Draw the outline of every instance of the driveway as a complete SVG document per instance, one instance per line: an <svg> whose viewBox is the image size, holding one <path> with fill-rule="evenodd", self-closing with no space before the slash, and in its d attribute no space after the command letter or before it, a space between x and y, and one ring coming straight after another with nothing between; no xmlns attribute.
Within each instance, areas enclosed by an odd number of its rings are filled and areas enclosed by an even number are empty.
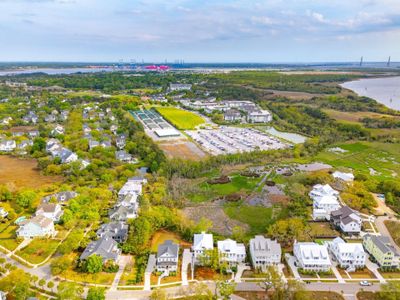
<svg viewBox="0 0 400 300"><path fill-rule="evenodd" d="M375 224L377 228L381 235L389 237L390 240L392 245L394 246L398 253L400 253L400 247L395 243L388 230L384 222L388 220L395 221L400 223L397 219L388 217L389 216L381 216L376 219Z"/></svg>
<svg viewBox="0 0 400 300"><path fill-rule="evenodd" d="M289 254L286 254L285 257L288 264L296 280L297 279L301 279L301 277L296 266L295 265L296 258L293 256Z"/></svg>
<svg viewBox="0 0 400 300"><path fill-rule="evenodd" d="M366 267L372 272L380 282L381 283L386 283L386 281L383 277L379 272L378 270L379 266L376 264L371 262L368 257L366 260Z"/></svg>
<svg viewBox="0 0 400 300"><path fill-rule="evenodd" d="M120 279L124 271L127 264L131 261L131 257L129 256L124 255L119 258L118 263L119 269L114 278L112 285L110 289L113 290L117 290Z"/></svg>
<svg viewBox="0 0 400 300"><path fill-rule="evenodd" d="M246 270L250 270L250 267L242 263L237 266L237 271L235 275L234 281L237 283L241 282L241 278L244 271Z"/></svg>
<svg viewBox="0 0 400 300"><path fill-rule="evenodd" d="M151 275L155 268L156 264L156 256L153 254L152 253L149 257L147 266L145 271L144 288L145 291L150 291L151 289Z"/></svg>
<svg viewBox="0 0 400 300"><path fill-rule="evenodd" d="M332 267L331 268L334 274L338 280L339 283L345 283L345 281L342 277L338 270L337 269L337 262L334 262L331 257L332 265Z"/></svg>
<svg viewBox="0 0 400 300"><path fill-rule="evenodd" d="M191 278L193 281L193 275L194 271L193 264L193 253L189 250L191 249L184 249L182 257L182 269L181 273L182 279L182 285L188 285L187 271L188 269L189 264L191 265L192 269L192 278Z"/></svg>

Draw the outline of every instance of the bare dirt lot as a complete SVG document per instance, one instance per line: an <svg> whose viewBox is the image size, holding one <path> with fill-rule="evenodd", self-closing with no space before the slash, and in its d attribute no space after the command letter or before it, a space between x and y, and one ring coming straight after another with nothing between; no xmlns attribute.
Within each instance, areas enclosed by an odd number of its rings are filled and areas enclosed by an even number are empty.
<svg viewBox="0 0 400 300"><path fill-rule="evenodd" d="M232 235L232 228L236 226L241 226L246 232L249 228L248 225L238 221L230 219L225 213L222 207L218 204L208 203L204 205L200 205L192 207L187 207L183 209L183 212L186 217L196 222L197 222L202 218L206 218L212 221L213 225L211 230L219 234L224 235Z"/></svg>
<svg viewBox="0 0 400 300"><path fill-rule="evenodd" d="M191 160L200 160L207 156L207 154L197 147L194 143L187 141L170 141L168 142L159 143L159 147L164 151L168 158L179 158Z"/></svg>
<svg viewBox="0 0 400 300"><path fill-rule="evenodd" d="M57 182L62 181L62 178L57 176L45 176L41 174L37 168L37 164L36 160L30 159L22 159L10 156L0 155L0 184L7 185L10 189L15 190L22 188L39 188L42 186L51 184Z"/></svg>

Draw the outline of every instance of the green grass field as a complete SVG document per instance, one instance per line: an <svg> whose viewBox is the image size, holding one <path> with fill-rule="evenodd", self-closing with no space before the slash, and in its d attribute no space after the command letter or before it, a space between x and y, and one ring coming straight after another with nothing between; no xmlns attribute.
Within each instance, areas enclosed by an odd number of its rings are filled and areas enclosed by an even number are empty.
<svg viewBox="0 0 400 300"><path fill-rule="evenodd" d="M188 130L195 129L197 126L205 123L204 119L198 115L194 113L177 108L173 107L156 107L156 109L163 117L177 128L181 130Z"/></svg>
<svg viewBox="0 0 400 300"><path fill-rule="evenodd" d="M199 185L200 191L194 194L189 196L190 199L195 202L202 202L214 199L218 197L224 196L235 193L240 192L251 192L255 188L257 184L261 179L259 178L252 178L246 177L239 175L231 175L231 182L224 184L209 184L206 182L204 182Z"/></svg>
<svg viewBox="0 0 400 300"><path fill-rule="evenodd" d="M53 254L57 247L59 242L58 240L44 239L33 239L29 245L22 249L16 252L16 256L17 255L34 264L38 264L44 261L49 255Z"/></svg>
<svg viewBox="0 0 400 300"><path fill-rule="evenodd" d="M350 143L334 145L348 151L345 153L333 153L326 150L318 154L315 158L315 160L324 162L336 167L348 167L365 174L381 179L397 177L400 175L400 153L398 144L383 143L377 142L358 142L356 143Z"/></svg>

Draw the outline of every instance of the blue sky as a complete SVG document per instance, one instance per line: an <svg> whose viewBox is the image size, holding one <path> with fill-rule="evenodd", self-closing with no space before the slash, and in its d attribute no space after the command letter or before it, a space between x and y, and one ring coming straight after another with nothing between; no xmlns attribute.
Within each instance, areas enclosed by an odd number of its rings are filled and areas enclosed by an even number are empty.
<svg viewBox="0 0 400 300"><path fill-rule="evenodd" d="M141 0L0 0L0 61L106 61L131 60L159 61L181 59L193 62L307 62L330 61L357 61L361 55L368 61L385 61L390 54L393 60L400 61L400 0L266 0L262 1L226 0Z"/></svg>

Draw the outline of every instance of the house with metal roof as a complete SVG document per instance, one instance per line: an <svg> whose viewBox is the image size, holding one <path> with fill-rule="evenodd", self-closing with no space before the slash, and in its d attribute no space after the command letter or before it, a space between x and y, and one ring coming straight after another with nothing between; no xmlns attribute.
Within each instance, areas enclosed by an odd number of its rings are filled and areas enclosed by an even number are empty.
<svg viewBox="0 0 400 300"><path fill-rule="evenodd" d="M346 243L342 238L338 237L328 243L328 249L333 255L336 259L340 267L347 270L348 272L352 272L358 269L365 267L366 257L367 256L361 243Z"/></svg>
<svg viewBox="0 0 400 300"><path fill-rule="evenodd" d="M121 221L115 221L117 222L112 222L104 224L102 224L96 233L97 237L100 238L106 235L107 235L113 238L116 242L121 243L125 242L127 240L128 234L128 230L129 226L125 223Z"/></svg>
<svg viewBox="0 0 400 300"><path fill-rule="evenodd" d="M166 240L164 243L158 246L156 268L158 272L162 272L166 271L171 272L176 272L178 268L179 252L179 245L175 243L174 243L170 240Z"/></svg>
<svg viewBox="0 0 400 300"><path fill-rule="evenodd" d="M400 256L392 244L389 238L385 236L377 236L368 234L363 237L363 245L365 249L373 258L381 268L390 269L395 269L399 268L399 262Z"/></svg>
<svg viewBox="0 0 400 300"><path fill-rule="evenodd" d="M320 245L316 243L310 242L295 242L293 248L293 252L296 259L296 265L304 270L308 271L321 272L325 272L329 271L332 265L328 254L327 245Z"/></svg>
<svg viewBox="0 0 400 300"><path fill-rule="evenodd" d="M339 209L331 212L331 216L330 219L332 223L335 227L339 229L343 232L349 234L359 234L361 231L362 223L362 219L357 211L354 210L347 206L344 206Z"/></svg>
<svg viewBox="0 0 400 300"><path fill-rule="evenodd" d="M198 263L198 258L203 255L204 255L205 251L214 249L213 236L212 234L208 234L204 232L199 233L201 234L194 234L194 240L192 248L193 253L196 260Z"/></svg>
<svg viewBox="0 0 400 300"><path fill-rule="evenodd" d="M117 261L121 252L116 241L112 237L105 235L99 239L88 244L88 245L80 257L80 260L86 260L90 256L95 254L99 256L103 259L103 263L111 260L115 262Z"/></svg>
<svg viewBox="0 0 400 300"><path fill-rule="evenodd" d="M49 237L54 236L56 232L54 226L53 220L46 217L42 215L39 215L32 218L33 219L28 219L24 220L19 223L20 227L17 230L17 237L27 238L44 237Z"/></svg>
<svg viewBox="0 0 400 300"><path fill-rule="evenodd" d="M227 239L222 241L218 241L217 246L218 246L219 258L220 262L227 262L230 266L234 266L245 261L246 257L246 250L245 245L241 243L237 243L237 242L231 239Z"/></svg>
<svg viewBox="0 0 400 300"><path fill-rule="evenodd" d="M277 241L266 238L262 235L258 235L250 240L249 246L252 263L254 268L264 271L266 270L267 266L279 264L281 260L281 254L282 252L280 244Z"/></svg>

